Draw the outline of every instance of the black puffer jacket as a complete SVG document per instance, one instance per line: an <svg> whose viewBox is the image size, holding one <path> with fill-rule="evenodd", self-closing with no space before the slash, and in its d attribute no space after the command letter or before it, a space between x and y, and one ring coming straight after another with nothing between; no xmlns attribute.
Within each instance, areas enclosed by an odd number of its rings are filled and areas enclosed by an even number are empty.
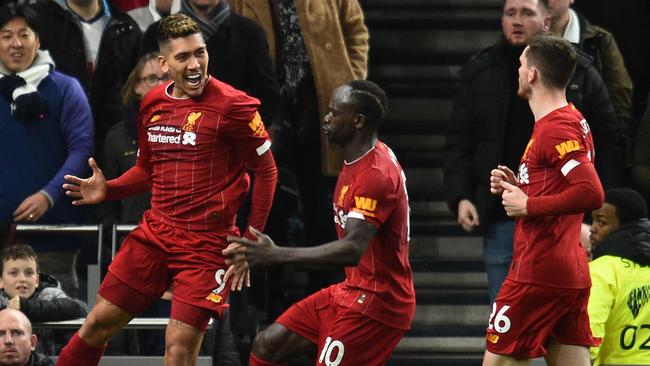
<svg viewBox="0 0 650 366"><path fill-rule="evenodd" d="M29 319L32 323L78 319L86 316L88 311L86 305L82 302L69 297L61 288L57 280L53 277L47 274L39 273L39 286L31 297L20 300L20 309ZM0 289L0 308L6 308L9 301L10 300L4 289Z"/></svg>
<svg viewBox="0 0 650 366"><path fill-rule="evenodd" d="M119 120L121 108L120 91L124 82L137 61L141 37L140 29L134 20L114 6L110 9L112 16L105 29L101 39L92 80L89 77L82 31L71 13L64 9L53 0L41 0L32 5L39 15L38 31L42 49L48 49L55 62L57 70L78 79L85 90L93 112L96 147L101 146L110 127Z"/></svg>
<svg viewBox="0 0 650 366"><path fill-rule="evenodd" d="M42 354L33 351L28 362L26 366L53 366L55 365L53 361L53 360Z"/></svg>
<svg viewBox="0 0 650 366"><path fill-rule="evenodd" d="M446 138L447 143L444 166L444 187L449 208L455 213L460 199L468 199L476 205L482 229L489 224L490 218L485 216L492 206L499 204L500 200L489 193L489 181L490 171L503 161L505 141L509 104L513 93L511 75L517 75L510 70L507 43L502 39L493 46L483 50L469 60L461 70L461 83L454 104ZM617 119L602 80L591 64L591 58L579 51L577 68L567 88L567 97L584 115L592 130L596 153L596 168L603 184L607 188L622 186L625 148L625 133Z"/></svg>
<svg viewBox="0 0 650 366"><path fill-rule="evenodd" d="M20 299L20 309L30 320L33 324L41 322L69 320L85 317L88 312L87 306L82 302L69 297L61 288L57 280L53 277L47 274L39 273L39 286L29 299ZM65 345L71 335L69 331L62 331L47 329L35 329L34 332L38 337L38 341L36 350L41 353L47 355L55 355L59 353L62 346ZM52 365L52 363L47 363L49 359L41 357L38 353L33 353L34 357L33 365ZM7 307L9 299L4 289L0 289L0 309ZM35 324L33 328L38 328Z"/></svg>

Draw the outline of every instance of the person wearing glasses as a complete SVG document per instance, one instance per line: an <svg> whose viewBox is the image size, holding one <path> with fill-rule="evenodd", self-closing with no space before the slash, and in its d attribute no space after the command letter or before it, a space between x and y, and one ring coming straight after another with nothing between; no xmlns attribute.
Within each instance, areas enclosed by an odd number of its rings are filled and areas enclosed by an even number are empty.
<svg viewBox="0 0 650 366"><path fill-rule="evenodd" d="M142 56L128 77L122 89L122 99L123 107L120 120L109 131L106 137L100 157L103 172L108 179L116 178L135 165L138 147L138 137L136 129L136 123L138 108L141 100L148 91L154 87L169 79L169 75L162 70L157 60L158 53L149 53ZM106 225L111 225L116 223L127 224L137 224L143 214L150 206L151 193L147 192L139 195L127 197L121 200L107 201L98 209L101 222Z"/></svg>

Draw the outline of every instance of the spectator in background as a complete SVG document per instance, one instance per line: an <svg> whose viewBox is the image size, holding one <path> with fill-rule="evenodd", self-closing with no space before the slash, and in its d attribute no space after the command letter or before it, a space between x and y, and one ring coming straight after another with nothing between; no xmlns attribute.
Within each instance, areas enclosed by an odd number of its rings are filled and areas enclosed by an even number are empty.
<svg viewBox="0 0 650 366"><path fill-rule="evenodd" d="M650 292L650 223L647 217L647 206L642 196L630 188L606 190L604 206L592 212L593 220L590 237L593 249L593 260L589 264L592 282L591 293L588 307L593 335L603 339L600 347L591 348L591 357L593 365L645 365L650 359L650 350L647 346L650 318L650 307L647 303Z"/></svg>
<svg viewBox="0 0 650 366"><path fill-rule="evenodd" d="M139 26L142 33L144 33L151 24L160 20L161 18L178 12L180 8L180 0L149 0L148 5L129 10L127 14L133 18Z"/></svg>
<svg viewBox="0 0 650 366"><path fill-rule="evenodd" d="M40 0L33 5L39 15L38 26L48 31L40 33L42 46L50 51L59 71L78 79L87 94L94 117L96 146L101 146L111 126L119 120L121 108L120 93L123 83L137 61L141 34L138 26L133 19L115 7L107 0Z"/></svg>
<svg viewBox="0 0 650 366"><path fill-rule="evenodd" d="M260 112L262 119L267 127L271 126L277 115L279 100L279 88L268 50L263 29L250 20L231 12L229 2L225 0L180 0L180 13L187 15L199 24L209 54L214 55L210 60L208 66L208 73L261 101ZM144 35L141 53L159 51L156 39L156 30L159 22L154 22L147 30Z"/></svg>
<svg viewBox="0 0 650 366"><path fill-rule="evenodd" d="M64 174L84 174L88 171L86 162L93 152L93 131L91 111L83 91L77 81L54 70L54 64L48 51L39 50L41 32L37 32L36 14L32 8L8 4L0 9L0 119L4 138L0 149L0 227L9 227L11 223L37 223L42 224L77 223L81 221L79 209L72 206L62 187ZM38 242L37 249L40 253L49 252L46 257L49 261L42 266L47 272L69 278L73 276L75 243L62 243L56 244Z"/></svg>
<svg viewBox="0 0 650 366"><path fill-rule="evenodd" d="M592 64L601 76L608 92L622 129L629 129L633 124L633 107L632 103L633 85L614 37L609 31L591 24L583 15L570 8L575 0L549 0L549 14L551 18L551 32L558 36L563 37L593 58Z"/></svg>
<svg viewBox="0 0 650 366"><path fill-rule="evenodd" d="M0 312L0 366L54 366L54 362L45 356L34 351L37 345L37 336L32 333L31 323L24 314L19 311L12 309L5 309Z"/></svg>
<svg viewBox="0 0 650 366"><path fill-rule="evenodd" d="M650 70L647 66L650 55L650 21L647 20L650 13L650 2L646 0L627 0L614 3L609 0L585 0L574 3L573 8L583 14L593 22L608 29L615 37L634 86L634 94L633 98L635 127L646 109L647 104L648 92L650 85ZM632 128L631 137L637 128Z"/></svg>
<svg viewBox="0 0 650 366"><path fill-rule="evenodd" d="M0 253L0 307L6 307L22 311L32 322L41 322L77 319L83 317L87 314L87 308L85 304L66 295L55 278L47 274L39 273L38 256L29 245L13 245L4 248Z"/></svg>
<svg viewBox="0 0 650 366"><path fill-rule="evenodd" d="M85 304L68 296L61 288L57 280L48 274L39 273L38 257L31 247L27 245L13 245L4 248L0 253L0 308L9 308L22 311L32 322L40 322L69 320L84 317L88 312ZM40 340L39 350L48 355L56 354L67 338L64 334L46 330L38 332Z"/></svg>
<svg viewBox="0 0 650 366"><path fill-rule="evenodd" d="M343 161L340 148L327 142L326 137L321 132L321 127L328 110L329 98L337 87L355 79L365 79L367 75L368 43L368 31L364 23L364 16L358 0L328 0L313 2L302 0L229 0L234 11L252 19L264 28L272 57L275 63L281 90L281 109L278 123L271 128L274 139L274 152L278 166L289 169L296 178L301 202L304 227L304 242L313 243L336 240L335 226L331 222L331 205L336 179ZM305 295L334 283L340 271L332 272L312 271ZM286 233L272 233L277 238L281 238ZM271 224L268 230L274 230Z"/></svg>
<svg viewBox="0 0 650 366"><path fill-rule="evenodd" d="M490 303L494 300L500 286L508 272L512 256L514 221L507 217L500 203L501 199L490 195L489 188L490 170L495 166L519 167L520 160L533 129L533 115L526 101L517 96L519 57L531 37L549 30L548 0L506 0L503 7L502 24L503 38L494 45L482 51L467 62L461 70L461 84L454 102L451 118L446 137L447 147L444 165L444 183L449 209L457 214L459 224L468 232L478 228L484 236L484 257L488 281ZM590 58L578 51L578 64L567 89L567 98L585 117L591 128L596 148L595 158L596 168L603 183L607 188L622 185L625 147L624 131L620 127L602 80L590 63Z"/></svg>
<svg viewBox="0 0 650 366"><path fill-rule="evenodd" d="M122 91L122 99L123 107L120 120L112 127L107 136L101 154L102 169L106 179L115 179L135 165L138 150L137 115L140 102L146 93L152 88L169 79L169 75L161 69L158 60L158 53L149 53L140 58L134 69L129 75ZM145 211L150 208L151 193L147 192L142 194L125 198L121 200L103 202L98 210L100 222L109 225L118 223L123 224L137 224Z"/></svg>

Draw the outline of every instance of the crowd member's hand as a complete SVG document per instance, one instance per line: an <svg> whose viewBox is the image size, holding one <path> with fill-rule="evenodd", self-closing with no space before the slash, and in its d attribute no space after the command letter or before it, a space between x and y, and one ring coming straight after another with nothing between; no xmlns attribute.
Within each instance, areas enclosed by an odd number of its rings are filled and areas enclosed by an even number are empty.
<svg viewBox="0 0 650 366"><path fill-rule="evenodd" d="M519 217L527 215L527 202L528 196L518 187L504 181L501 181L500 184L503 190L502 197L502 203L506 212L509 217Z"/></svg>
<svg viewBox="0 0 650 366"><path fill-rule="evenodd" d="M64 179L68 182L63 185L67 195L75 199L71 204L78 205L95 204L103 201L106 196L107 190L106 180L102 172L93 158L90 158L88 162L92 170L92 176L84 179L70 175L65 175Z"/></svg>
<svg viewBox="0 0 650 366"><path fill-rule="evenodd" d="M7 306L7 308L18 310L20 310L20 297L17 295L10 300Z"/></svg>
<svg viewBox="0 0 650 366"><path fill-rule="evenodd" d="M14 222L29 222L27 223L35 222L41 218L47 211L50 207L50 203L46 195L42 192L37 192L26 198L16 209L13 214L13 218Z"/></svg>
<svg viewBox="0 0 650 366"><path fill-rule="evenodd" d="M458 222L465 232L470 232L476 227L480 224L478 214L476 208L470 200L464 199L459 202L458 207Z"/></svg>
<svg viewBox="0 0 650 366"><path fill-rule="evenodd" d="M498 165L496 169L491 170L490 183L490 192L495 195L501 195L503 192L500 182L504 181L512 185L517 185L517 180L514 172L507 167L506 166Z"/></svg>

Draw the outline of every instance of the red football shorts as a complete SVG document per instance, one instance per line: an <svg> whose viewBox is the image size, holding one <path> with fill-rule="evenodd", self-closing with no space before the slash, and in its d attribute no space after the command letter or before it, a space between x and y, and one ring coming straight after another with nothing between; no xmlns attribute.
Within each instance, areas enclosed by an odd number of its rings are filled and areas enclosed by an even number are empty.
<svg viewBox="0 0 650 366"><path fill-rule="evenodd" d="M229 232L190 231L168 226L157 220L152 212L147 211L139 225L125 238L119 251L109 267L110 274L143 296L148 297L147 301L143 301L115 296L116 281L102 285L99 294L136 317L135 313L142 310L133 303L150 303L157 299L172 285L173 298L172 310L175 302L202 309L220 316L227 305L229 286L222 280L227 268L221 251L227 246L226 235L238 235L238 230L234 228ZM180 304L176 304L179 309L184 308Z"/></svg>
<svg viewBox="0 0 650 366"><path fill-rule="evenodd" d="M511 356L517 359L530 359L544 356L551 341L556 341L561 344L583 346L587 347L597 346L599 342L592 335L590 328L587 307L590 289L574 289L556 288L530 284L520 283L507 279L503 284L495 301L489 320L486 338L487 350L495 354Z"/></svg>
<svg viewBox="0 0 650 366"><path fill-rule="evenodd" d="M362 365L373 366L384 365L406 331L389 327L373 319L338 305L332 295L334 286L330 286L315 293L295 304L275 321L317 345L316 365L339 366L357 366Z"/></svg>

